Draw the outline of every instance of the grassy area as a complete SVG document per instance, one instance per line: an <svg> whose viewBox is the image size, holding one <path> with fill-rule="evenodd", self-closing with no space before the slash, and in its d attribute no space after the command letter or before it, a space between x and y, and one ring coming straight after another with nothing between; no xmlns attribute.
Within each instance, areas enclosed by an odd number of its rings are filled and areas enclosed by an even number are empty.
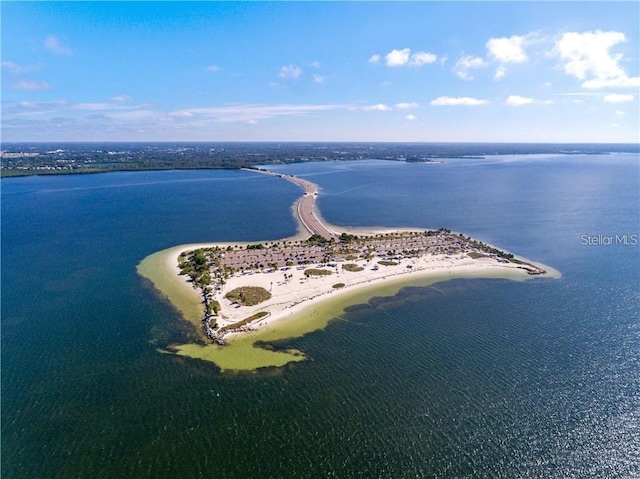
<svg viewBox="0 0 640 479"><path fill-rule="evenodd" d="M235 289L227 293L225 297L231 301L235 301L244 306L253 306L271 298L271 293L262 287L252 286L244 286Z"/></svg>
<svg viewBox="0 0 640 479"><path fill-rule="evenodd" d="M362 271L365 269L364 268L356 264L352 263L347 263L342 266L342 269L346 271L353 272L357 272Z"/></svg>
<svg viewBox="0 0 640 479"><path fill-rule="evenodd" d="M333 273L329 270L321 269L308 269L304 271L304 275L308 277L311 276L327 276L332 274Z"/></svg>
<svg viewBox="0 0 640 479"><path fill-rule="evenodd" d="M261 311L245 319L235 323L219 328L218 331L219 333L223 333L230 330L239 328L270 314L264 311Z"/></svg>
<svg viewBox="0 0 640 479"><path fill-rule="evenodd" d="M382 261L378 261L378 263L384 266L395 266L400 264L397 262L386 260L380 260Z"/></svg>

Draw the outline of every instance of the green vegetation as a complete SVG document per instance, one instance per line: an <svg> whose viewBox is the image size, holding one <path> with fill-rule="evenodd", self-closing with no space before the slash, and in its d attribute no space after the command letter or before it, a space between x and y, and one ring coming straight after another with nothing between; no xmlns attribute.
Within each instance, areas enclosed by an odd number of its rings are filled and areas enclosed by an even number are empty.
<svg viewBox="0 0 640 479"><path fill-rule="evenodd" d="M317 245L327 243L328 240L322 236L318 234L313 234L307 241L308 245L309 244Z"/></svg>
<svg viewBox="0 0 640 479"><path fill-rule="evenodd" d="M534 267L534 266L530 264L512 257L507 259L509 260L508 261L512 263L521 265L525 265L529 266Z"/></svg>
<svg viewBox="0 0 640 479"><path fill-rule="evenodd" d="M346 161L370 159L400 161L427 161L431 158L444 158L481 157L487 154L555 153L566 151L567 145L540 144L523 146L514 144L377 144L366 143L318 144L276 142L278 143L210 143L150 144L146 143L72 144L60 144L50 143L34 144L2 143L3 153L0 157L0 177L12 176L58 174L79 174L120 171L184 169L232 169L245 168L264 171L261 165L327 161ZM587 147L580 145L579 150L587 154L615 151L637 153L637 144L623 144L604 147L597 145Z"/></svg>
<svg viewBox="0 0 640 479"><path fill-rule="evenodd" d="M339 236L339 241L342 243L350 243L358 239L358 236L349 234L348 234L344 232Z"/></svg>
<svg viewBox="0 0 640 479"><path fill-rule="evenodd" d="M362 271L365 269L364 268L356 264L352 263L348 263L343 265L342 264L342 269L346 271L353 272L357 272Z"/></svg>
<svg viewBox="0 0 640 479"><path fill-rule="evenodd" d="M235 301L244 306L253 306L271 298L271 293L262 287L252 286L245 286L234 289L224 296L231 301Z"/></svg>
<svg viewBox="0 0 640 479"><path fill-rule="evenodd" d="M263 311L261 311L245 319L235 323L219 328L217 332L222 333L235 329L237 329L250 323L254 321L262 318L268 315L270 313Z"/></svg>
<svg viewBox="0 0 640 479"><path fill-rule="evenodd" d="M488 254L493 254L499 257L504 258L510 260L514 258L513 254L507 253L503 251L476 240L474 240L461 234L457 235L470 246L474 248L482 251Z"/></svg>
<svg viewBox="0 0 640 479"><path fill-rule="evenodd" d="M308 269L304 271L304 275L307 277L312 276L327 276L332 274L333 273L329 270L321 269L317 269L311 268L313 269Z"/></svg>
<svg viewBox="0 0 640 479"><path fill-rule="evenodd" d="M207 303L207 308L206 312L208 315L212 315L217 316L221 308L221 306L219 302L215 300L212 300Z"/></svg>
<svg viewBox="0 0 640 479"><path fill-rule="evenodd" d="M209 264L204 248L200 248L189 253L182 253L179 257L179 262L180 274L189 276L194 286L203 289L212 283Z"/></svg>
<svg viewBox="0 0 640 479"><path fill-rule="evenodd" d="M399 263L394 261L384 260L380 260L382 261L378 261L378 263L384 266L394 266L399 265Z"/></svg>

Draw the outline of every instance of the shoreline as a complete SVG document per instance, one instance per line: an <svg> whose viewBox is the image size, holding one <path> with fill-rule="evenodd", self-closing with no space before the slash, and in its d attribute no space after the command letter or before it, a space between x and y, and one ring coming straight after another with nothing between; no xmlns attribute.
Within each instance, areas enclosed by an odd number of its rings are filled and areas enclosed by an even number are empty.
<svg viewBox="0 0 640 479"><path fill-rule="evenodd" d="M223 370L252 370L260 367L279 366L306 358L300 351L277 351L255 346L255 342L269 342L302 335L323 328L347 306L365 302L378 291L394 294L407 284L427 285L456 278L500 278L521 281L533 277L558 278L562 275L553 268L515 256L509 262L500 257L469 254L465 252L400 256L391 261L372 261L379 258L356 258L348 262L359 271L344 270L344 262L297 265L279 267L236 270L208 291L195 289L188 276L182 275L178 260L183 252L206 249L222 252L217 257L223 257L227 248L241 250L257 242L216 242L178 245L147 256L137 267L138 273L152 282L155 288L177 309L181 316L192 324L205 336L218 343L173 345L168 352L213 362ZM318 188L310 182L262 170L247 170L287 179L302 187L306 193L291 206L298 220L298 232L292 237L258 243L284 243L300 241L319 231L331 234L334 239L340 234L379 235L425 232L419 229L373 228L344 228L326 223L314 209ZM260 287L270 297L252 306L244 305L225 297L226 293L241 287ZM220 308L210 317L205 309L212 301ZM322 276L305 274L310 269L322 272ZM306 222L300 208L304 201Z"/></svg>
<svg viewBox="0 0 640 479"><path fill-rule="evenodd" d="M411 286L427 287L434 284L455 279L502 279L516 281L524 281L535 278L515 267L491 268L467 267L461 267L391 275L377 281L362 281L357 285L330 293L319 294L314 298L262 319L260 327L240 333L234 333L229 336L227 345L186 343L170 345L158 351L213 363L223 372L251 371L266 367L281 367L291 362L298 362L308 359L301 350L290 349L277 350L262 348L262 343L271 343L302 336L311 332L323 329L334 320L339 320L346 307L365 303L375 296L393 296L404 287ZM227 243L200 243L173 247L148 256L139 266L138 271L153 282L157 290L195 327L200 330L202 315L202 297L191 295L191 307L196 313L189 317L184 314L185 309L179 302L180 293L196 291L184 277L177 275L174 261L184 248L227 245ZM165 272L172 281L162 283L146 274L151 270ZM548 270L544 278L558 278L562 275L555 270L539 263L534 263ZM276 273L259 273L264 275L263 280ZM256 309L268 307L264 304L256 305Z"/></svg>

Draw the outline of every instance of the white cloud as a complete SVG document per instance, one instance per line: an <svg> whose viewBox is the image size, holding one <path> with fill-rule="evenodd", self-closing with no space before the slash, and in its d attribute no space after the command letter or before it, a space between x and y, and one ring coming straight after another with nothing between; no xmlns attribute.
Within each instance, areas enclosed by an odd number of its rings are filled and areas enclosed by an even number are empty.
<svg viewBox="0 0 640 479"><path fill-rule="evenodd" d="M363 110L368 111L388 111L392 109L391 107L387 105L382 103L379 103L374 105L363 107Z"/></svg>
<svg viewBox="0 0 640 479"><path fill-rule="evenodd" d="M6 118L11 118L12 114L16 116L14 118L32 117L56 113L65 106L64 102L39 102L22 101L18 102L7 102L3 107L2 113L4 122Z"/></svg>
<svg viewBox="0 0 640 479"><path fill-rule="evenodd" d="M25 109L38 109L40 108L39 104L33 102L23 101L22 101L18 103L18 105L19 107Z"/></svg>
<svg viewBox="0 0 640 479"><path fill-rule="evenodd" d="M488 100L472 98L470 97L454 97L442 96L430 102L430 105L437 106L475 106L488 104L490 102Z"/></svg>
<svg viewBox="0 0 640 479"><path fill-rule="evenodd" d="M390 67L402 66L408 63L410 55L410 48L406 48L402 50L398 50L394 49L386 55L386 65Z"/></svg>
<svg viewBox="0 0 640 479"><path fill-rule="evenodd" d="M84 110L97 111L109 110L113 109L113 105L109 103L91 102L81 103L73 105L74 109Z"/></svg>
<svg viewBox="0 0 640 479"><path fill-rule="evenodd" d="M50 51L56 55L72 55L72 50L68 46L64 45L58 37L54 35L50 35L45 39L44 44L45 48Z"/></svg>
<svg viewBox="0 0 640 479"><path fill-rule="evenodd" d="M181 110L187 112L211 118L215 121L220 122L249 122L278 117L293 116L299 116L314 112L329 111L343 109L347 109L350 105L332 104L321 104L315 105L311 104L293 105L286 104L266 105L242 104L218 107L207 107L193 108Z"/></svg>
<svg viewBox="0 0 640 479"><path fill-rule="evenodd" d="M589 97L593 97L602 96L598 93L596 92L592 92L576 91L578 92L574 92L558 93L555 95L560 96L570 96Z"/></svg>
<svg viewBox="0 0 640 479"><path fill-rule="evenodd" d="M279 73L279 77L284 78L290 78L295 79L299 78L302 74L302 70L300 67L293 65L288 65L281 68Z"/></svg>
<svg viewBox="0 0 640 479"><path fill-rule="evenodd" d="M173 111L175 112L170 112L167 116L173 119L178 118L191 118L195 116L194 113L187 111Z"/></svg>
<svg viewBox="0 0 640 479"><path fill-rule="evenodd" d="M506 103L507 105L514 106L520 106L533 103L535 99L531 98L524 97L517 95L512 95L507 98Z"/></svg>
<svg viewBox="0 0 640 479"><path fill-rule="evenodd" d="M427 64L433 63L437 60L437 56L435 54L427 52L417 52L411 56L410 64L414 66L421 66Z"/></svg>
<svg viewBox="0 0 640 479"><path fill-rule="evenodd" d="M206 69L206 71L214 72L218 72L222 70L223 69L219 66L214 64L209 66Z"/></svg>
<svg viewBox="0 0 640 479"><path fill-rule="evenodd" d="M2 61L2 67L6 69L12 73L17 75L21 75L28 72L40 70L42 68L42 64L27 65L23 66L10 61Z"/></svg>
<svg viewBox="0 0 640 479"><path fill-rule="evenodd" d="M617 116L623 116L627 113L621 110L616 110L616 112L615 112Z"/></svg>
<svg viewBox="0 0 640 479"><path fill-rule="evenodd" d="M122 100L119 101L114 99L117 103L101 102L89 102L74 104L71 108L78 110L98 111L121 110L135 110L140 107L133 105L124 105Z"/></svg>
<svg viewBox="0 0 640 479"><path fill-rule="evenodd" d="M313 77L313 82L316 83L320 84L324 83L325 77L323 76L318 74L314 74Z"/></svg>
<svg viewBox="0 0 640 479"><path fill-rule="evenodd" d="M414 109L419 107L418 103L414 102L408 103L404 102L402 103L398 103L394 106L398 109Z"/></svg>
<svg viewBox="0 0 640 479"><path fill-rule="evenodd" d="M604 102L615 103L619 103L632 101L636 98L632 95L630 94L608 94L603 97Z"/></svg>
<svg viewBox="0 0 640 479"><path fill-rule="evenodd" d="M493 59L502 64L509 63L519 63L527 61L527 56L524 51L523 47L527 38L526 36L511 36L513 37L492 38L487 41L486 46L489 56Z"/></svg>
<svg viewBox="0 0 640 479"><path fill-rule="evenodd" d="M373 64L379 64L381 58L379 54L373 54L368 61Z"/></svg>
<svg viewBox="0 0 640 479"><path fill-rule="evenodd" d="M417 119L416 115L410 114L405 117L406 120L413 121Z"/></svg>
<svg viewBox="0 0 640 479"><path fill-rule="evenodd" d="M456 63L453 69L457 76L463 79L474 79L469 73L469 69L482 68L486 68L489 64L485 60L479 57L467 56L462 56Z"/></svg>
<svg viewBox="0 0 640 479"><path fill-rule="evenodd" d="M35 109L42 110L48 110L66 108L70 104L65 101L43 102L38 103L32 102L23 101L18 104L21 108Z"/></svg>
<svg viewBox="0 0 640 479"><path fill-rule="evenodd" d="M506 66L504 65L499 65L496 69L496 70L494 74L494 79L497 80L501 79L502 78L506 75Z"/></svg>
<svg viewBox="0 0 640 479"><path fill-rule="evenodd" d="M411 49L406 48L401 50L394 49L385 56L386 64L388 67L411 66L417 67L432 63L436 61L437 57L435 54L427 52L417 52L411 55ZM377 61L379 62L379 55L373 55L378 57Z"/></svg>
<svg viewBox="0 0 640 479"><path fill-rule="evenodd" d="M598 30L580 33L574 32L564 33L557 42L552 53L560 57L564 64L564 72L580 80L585 80L582 85L585 88L596 89L608 87L618 87L623 88L640 86L640 77L629 77L619 62L623 59L623 54L612 54L611 49L616 45L627 41L624 33L613 31L604 32Z"/></svg>
<svg viewBox="0 0 640 479"><path fill-rule="evenodd" d="M506 64L513 63L521 63L527 61L528 58L524 50L525 45L533 35L529 34L525 36L516 36L496 38L492 38L487 41L486 46L489 57L493 60L499 63L493 78L497 80L504 77L506 73Z"/></svg>
<svg viewBox="0 0 640 479"><path fill-rule="evenodd" d="M137 120L153 118L157 116L156 112L149 110L132 110L128 111L120 111L112 112L105 115L109 118L127 120Z"/></svg>
<svg viewBox="0 0 640 479"><path fill-rule="evenodd" d="M627 77L626 75L621 77L608 79L594 79L586 81L581 85L585 88L593 89L610 88L636 88L640 87L640 77Z"/></svg>
<svg viewBox="0 0 640 479"><path fill-rule="evenodd" d="M120 102L126 102L131 101L134 99L128 95L124 94L126 95L120 95L112 98L113 101Z"/></svg>
<svg viewBox="0 0 640 479"><path fill-rule="evenodd" d="M51 85L44 81L33 81L21 80L10 85L10 89L18 90L39 91L51 89Z"/></svg>

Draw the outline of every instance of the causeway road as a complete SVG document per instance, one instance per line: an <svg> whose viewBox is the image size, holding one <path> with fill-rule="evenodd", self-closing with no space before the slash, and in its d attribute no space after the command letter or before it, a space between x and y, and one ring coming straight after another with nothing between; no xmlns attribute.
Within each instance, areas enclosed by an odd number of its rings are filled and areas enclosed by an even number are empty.
<svg viewBox="0 0 640 479"><path fill-rule="evenodd" d="M296 209L298 217L301 223L310 235L316 234L328 239L338 236L335 232L328 227L317 215L315 209L315 204L318 193L318 187L314 183L289 175L279 174L265 170L246 169L248 171L257 172L283 178L301 187L304 192L303 196L297 201Z"/></svg>

